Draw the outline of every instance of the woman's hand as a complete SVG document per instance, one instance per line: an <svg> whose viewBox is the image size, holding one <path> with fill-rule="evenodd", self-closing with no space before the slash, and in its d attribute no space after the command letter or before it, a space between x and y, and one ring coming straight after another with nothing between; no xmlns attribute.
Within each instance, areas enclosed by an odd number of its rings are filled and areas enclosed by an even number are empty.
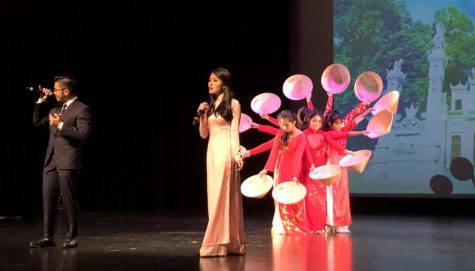
<svg viewBox="0 0 475 271"><path fill-rule="evenodd" d="M268 120L269 119L269 115L267 114L259 114L262 119L264 119Z"/></svg>
<svg viewBox="0 0 475 271"><path fill-rule="evenodd" d="M237 160L236 158L237 168L239 170L241 170L242 169L244 165L244 161L243 158L238 158Z"/></svg>
<svg viewBox="0 0 475 271"><path fill-rule="evenodd" d="M299 183L299 179L295 176L293 176L292 178L292 182L293 180L297 185Z"/></svg>
<svg viewBox="0 0 475 271"><path fill-rule="evenodd" d="M200 121L206 118L207 118L207 114L206 114L209 109L209 104L206 102L201 102L199 106L197 110L197 111Z"/></svg>
<svg viewBox="0 0 475 271"><path fill-rule="evenodd" d="M199 108L198 106L197 113L199 113L201 111L207 112L209 108L209 104L206 102L202 102L201 104L200 102Z"/></svg>
<svg viewBox="0 0 475 271"><path fill-rule="evenodd" d="M345 149L344 152L344 154L349 155L354 155L354 152L350 150Z"/></svg>
<svg viewBox="0 0 475 271"><path fill-rule="evenodd" d="M310 102L311 102L312 92L311 90L308 95L307 94L306 99L307 103Z"/></svg>
<svg viewBox="0 0 475 271"><path fill-rule="evenodd" d="M250 128L254 129L258 129L259 128L259 124L253 122L252 121L251 126Z"/></svg>
<svg viewBox="0 0 475 271"><path fill-rule="evenodd" d="M262 170L258 173L259 177L264 177L262 176L267 175L267 170L264 169Z"/></svg>
<svg viewBox="0 0 475 271"><path fill-rule="evenodd" d="M374 111L374 108L371 107L367 109L362 113L363 115L364 116L365 116Z"/></svg>
<svg viewBox="0 0 475 271"><path fill-rule="evenodd" d="M207 127L207 114L206 114L209 108L209 106L207 102L201 102L197 110L197 114L194 119L193 124L194 125L198 123L199 121L200 129L200 134L202 138L207 138L208 134L205 135L201 130L203 125L203 127Z"/></svg>

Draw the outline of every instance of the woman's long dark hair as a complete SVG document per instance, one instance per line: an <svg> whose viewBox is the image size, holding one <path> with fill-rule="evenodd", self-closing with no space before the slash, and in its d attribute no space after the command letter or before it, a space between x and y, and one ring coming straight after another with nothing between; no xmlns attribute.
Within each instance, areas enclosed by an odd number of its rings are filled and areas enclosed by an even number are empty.
<svg viewBox="0 0 475 271"><path fill-rule="evenodd" d="M334 123L339 120L343 120L341 116L337 110L332 110L330 111L329 111L325 118L324 126L323 126L325 131L330 131L333 124Z"/></svg>
<svg viewBox="0 0 475 271"><path fill-rule="evenodd" d="M308 108L306 107L303 107L299 108L296 115L297 121L297 127L302 130L306 129L308 127L310 119L309 116L311 112L312 111Z"/></svg>
<svg viewBox="0 0 475 271"><path fill-rule="evenodd" d="M298 128L301 130L307 129L309 126L311 119L317 115L321 117L323 122L323 116L322 111L316 108L312 110L309 109L305 107L301 107L297 113Z"/></svg>
<svg viewBox="0 0 475 271"><path fill-rule="evenodd" d="M287 119L287 120L295 123L297 121L296 114L293 112L289 110L284 110L278 114L277 119ZM284 132L280 140L280 145L285 148L288 144L288 142L290 135L288 132Z"/></svg>
<svg viewBox="0 0 475 271"><path fill-rule="evenodd" d="M208 112L208 116L212 114L218 114L222 116L226 121L231 121L233 118L233 114L231 106L232 99L234 98L234 93L233 95L232 88L231 74L226 68L218 67L211 71L211 73L217 76L223 83L222 87L223 87L224 96L222 101L215 110L216 96L214 95L210 95L210 107L209 105L210 110Z"/></svg>

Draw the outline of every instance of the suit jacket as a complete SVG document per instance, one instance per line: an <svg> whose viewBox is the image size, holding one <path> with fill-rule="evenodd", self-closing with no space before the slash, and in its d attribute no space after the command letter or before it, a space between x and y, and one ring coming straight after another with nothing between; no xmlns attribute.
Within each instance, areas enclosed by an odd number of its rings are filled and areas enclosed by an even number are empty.
<svg viewBox="0 0 475 271"><path fill-rule="evenodd" d="M92 114L89 107L76 99L66 108L61 117L63 124L61 131L53 126L49 125L49 114L60 113L60 106L50 110L48 116L42 116L42 112L41 108L45 103L35 104L33 119L34 126L48 125L50 134L46 154L44 166L53 158L57 169L81 169L82 163L82 152L83 146L90 136L92 128Z"/></svg>

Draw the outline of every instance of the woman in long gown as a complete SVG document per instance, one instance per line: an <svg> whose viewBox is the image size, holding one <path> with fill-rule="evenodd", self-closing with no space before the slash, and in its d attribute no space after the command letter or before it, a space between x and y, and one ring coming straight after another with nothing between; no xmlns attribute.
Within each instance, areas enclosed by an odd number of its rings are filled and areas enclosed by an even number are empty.
<svg viewBox="0 0 475 271"><path fill-rule="evenodd" d="M302 178L302 166L304 157L304 151L306 147L306 138L302 131L296 128L296 117L294 113L288 110L284 110L278 115L278 119L281 129L276 136L274 140L272 149L266 164L263 170L258 173L261 177L271 170L274 174L274 186L286 181L290 181L299 182ZM285 234L306 234L308 231L307 220L305 210L304 199L294 204L284 204L275 202L275 211L273 221L273 229L274 233Z"/></svg>
<svg viewBox="0 0 475 271"><path fill-rule="evenodd" d="M231 89L231 75L226 68L215 68L211 73L208 83L211 104L203 103L199 105L198 112L207 112L199 117L199 135L204 139L208 138L207 159L207 185L208 213L209 219L205 234L200 251L200 257L207 257L245 254L245 238L243 218L242 200L240 190L240 170L244 164L240 152L239 132L238 130L241 111L239 100L234 99Z"/></svg>
<svg viewBox="0 0 475 271"><path fill-rule="evenodd" d="M366 109L366 104L360 104L343 118L339 115L338 111L333 110L326 116L325 128L329 136L336 141L339 147L329 147L329 157L330 163L338 165L339 161L345 154L344 150L346 150L347 138L360 135L367 135L367 131L351 131L372 109ZM349 226L352 222L349 194L348 172L346 168L342 167L342 171L338 178L331 185L327 187L327 225L336 231L336 233L350 233Z"/></svg>
<svg viewBox="0 0 475 271"><path fill-rule="evenodd" d="M310 168L321 166L327 163L328 157L328 145L327 141L331 140L330 143L337 144L324 133L322 129L324 116L332 109L333 103L333 96L329 94L324 114L320 110L315 109L309 97L307 97L308 110L302 110L305 114L299 118L300 125L303 131L306 136L308 148L307 151L311 158L304 161L312 161L313 165L305 165L303 168L303 177L307 192L305 199L306 214L308 219L308 226L310 231L314 234L323 233L325 229L326 219L326 186L310 178L309 175Z"/></svg>

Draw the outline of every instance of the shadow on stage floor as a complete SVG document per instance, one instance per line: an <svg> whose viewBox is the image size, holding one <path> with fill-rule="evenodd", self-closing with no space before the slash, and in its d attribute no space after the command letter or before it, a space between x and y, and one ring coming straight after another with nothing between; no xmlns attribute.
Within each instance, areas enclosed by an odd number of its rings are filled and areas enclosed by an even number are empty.
<svg viewBox="0 0 475 271"><path fill-rule="evenodd" d="M42 249L33 249L28 247L29 242L40 237L42 218L0 217L0 270L39 270L43 271L62 270L198 270L211 271L242 270L302 271L319 270L347 271L352 270L475 270L475 258L472 253L475 249L475 218L469 217L414 215L407 216L395 215L353 215L352 234L324 234L313 236L270 236L272 211L264 211L245 215L245 221L247 240L247 255L216 258L199 258L198 254L207 221L206 214L202 212L174 214L110 213L81 212L79 247L66 250L57 245L63 240L56 237L57 247ZM60 220L58 237L64 235L64 222Z"/></svg>

